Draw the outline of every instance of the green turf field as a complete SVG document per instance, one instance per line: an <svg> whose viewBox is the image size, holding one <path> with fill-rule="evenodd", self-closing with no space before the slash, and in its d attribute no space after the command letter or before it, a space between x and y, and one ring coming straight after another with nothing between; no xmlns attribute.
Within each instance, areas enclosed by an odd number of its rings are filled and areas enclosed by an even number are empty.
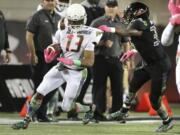
<svg viewBox="0 0 180 135"><path fill-rule="evenodd" d="M128 120L125 124L121 124L117 122L100 122L99 124L91 123L87 125L83 125L81 121L61 121L57 123L34 123L30 124L29 128L25 130L15 130L11 129L11 124L20 119L18 115L18 113L0 113L0 135L180 135L180 104L177 104L172 106L172 108L174 115L177 119L176 121L175 119L175 125L173 129L166 133L158 133L154 132L156 128L160 125L161 121L159 120L149 120L148 118L155 118L153 117L159 118L156 116L150 116L146 113L144 113L130 112L130 114L129 118L133 118L134 117L138 118L143 117L147 118L148 120ZM66 114L61 114L60 118L65 117L62 119L66 118Z"/></svg>
<svg viewBox="0 0 180 135"><path fill-rule="evenodd" d="M180 133L180 122L176 123L175 127L173 129L166 133L158 133L154 132L154 131L159 124L159 122L157 123L143 123L139 124L135 123L119 124L118 123L114 124L105 124L99 123L101 124L93 124L85 125L85 126L81 124L31 124L28 129L24 130L12 130L10 127L10 125L0 125L0 135L157 135L179 135Z"/></svg>

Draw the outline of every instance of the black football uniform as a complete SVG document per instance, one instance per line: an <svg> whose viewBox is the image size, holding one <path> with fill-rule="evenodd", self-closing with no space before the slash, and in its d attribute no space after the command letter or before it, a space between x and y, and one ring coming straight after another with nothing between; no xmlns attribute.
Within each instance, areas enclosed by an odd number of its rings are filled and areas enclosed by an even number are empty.
<svg viewBox="0 0 180 135"><path fill-rule="evenodd" d="M141 18L133 20L129 25L128 28L137 30L142 31L142 35L140 36L133 36L131 37L136 49L137 49L141 56L145 65L143 68L139 68L134 72L134 76L130 84L130 92L135 93L137 92L144 83L150 80L152 81L151 89L150 98L152 105L155 110L159 109L160 105L159 99L160 99L166 88L166 85L169 74L170 73L171 65L170 59L163 49L157 33L156 27L152 21L148 20L143 20Z"/></svg>

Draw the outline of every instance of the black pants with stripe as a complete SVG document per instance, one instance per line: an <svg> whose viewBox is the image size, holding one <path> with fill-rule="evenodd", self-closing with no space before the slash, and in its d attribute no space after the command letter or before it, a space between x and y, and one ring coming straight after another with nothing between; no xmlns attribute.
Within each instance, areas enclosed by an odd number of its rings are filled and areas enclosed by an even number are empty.
<svg viewBox="0 0 180 135"><path fill-rule="evenodd" d="M106 110L106 91L107 79L108 77L110 78L112 97L112 106L111 111L114 112L118 110L122 107L123 99L123 88L122 84L123 72L122 64L120 63L119 58L115 57L105 58L107 57L97 55L96 57L95 55L95 62L93 68L93 87L92 91L93 97L93 102L96 106L96 111L100 113L104 113Z"/></svg>
<svg viewBox="0 0 180 135"><path fill-rule="evenodd" d="M171 68L171 63L169 59L170 58L166 58L162 60L157 62L154 64L145 66L142 68L138 68L138 69L134 71L134 75L130 83L130 87L129 92L132 93L136 93L141 87L144 84L148 81L151 80L151 86L150 99L152 106L155 110L158 110L161 105L161 98L164 93L166 89L167 83Z"/></svg>

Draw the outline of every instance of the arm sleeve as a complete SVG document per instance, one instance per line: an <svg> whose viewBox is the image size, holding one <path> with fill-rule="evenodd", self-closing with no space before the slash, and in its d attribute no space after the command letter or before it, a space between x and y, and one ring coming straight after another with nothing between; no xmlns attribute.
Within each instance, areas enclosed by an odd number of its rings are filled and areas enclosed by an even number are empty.
<svg viewBox="0 0 180 135"><path fill-rule="evenodd" d="M122 36L121 41L122 43L126 43L130 41L132 39L128 36ZM123 27L125 28L124 24Z"/></svg>
<svg viewBox="0 0 180 135"><path fill-rule="evenodd" d="M161 42L163 46L169 46L173 43L174 37L174 26L170 23L169 23L164 30L161 37Z"/></svg>
<svg viewBox="0 0 180 135"><path fill-rule="evenodd" d="M40 19L37 13L33 15L27 22L26 30L32 33L36 33L38 27L40 22Z"/></svg>
<svg viewBox="0 0 180 135"><path fill-rule="evenodd" d="M130 37L128 36L120 36L121 40L120 39L121 43L126 43L130 41ZM117 26L123 29L126 29L128 27L124 24L119 24L121 25Z"/></svg>
<svg viewBox="0 0 180 135"><path fill-rule="evenodd" d="M97 44L98 44L102 37L103 33L104 32L98 29L95 29L92 35L92 43Z"/></svg>

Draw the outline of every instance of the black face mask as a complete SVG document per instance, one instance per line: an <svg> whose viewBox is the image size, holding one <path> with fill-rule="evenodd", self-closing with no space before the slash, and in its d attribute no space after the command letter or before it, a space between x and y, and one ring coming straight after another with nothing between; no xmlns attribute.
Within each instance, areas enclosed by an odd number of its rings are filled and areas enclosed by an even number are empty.
<svg viewBox="0 0 180 135"><path fill-rule="evenodd" d="M89 0L87 1L91 4L95 4L98 5L100 0Z"/></svg>

